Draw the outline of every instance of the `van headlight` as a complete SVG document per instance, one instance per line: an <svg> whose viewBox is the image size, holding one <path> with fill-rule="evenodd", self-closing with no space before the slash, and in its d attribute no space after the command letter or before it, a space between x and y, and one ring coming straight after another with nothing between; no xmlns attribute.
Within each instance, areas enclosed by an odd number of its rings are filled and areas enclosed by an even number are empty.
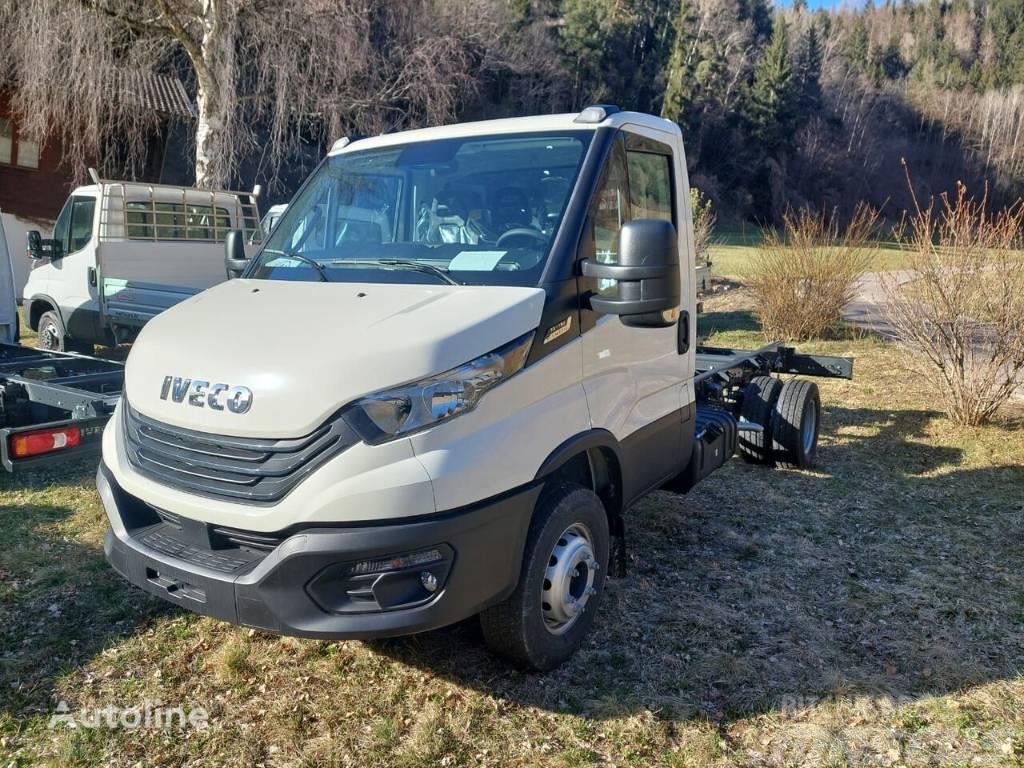
<svg viewBox="0 0 1024 768"><path fill-rule="evenodd" d="M534 335L532 331L492 351L444 373L370 395L353 404L349 421L364 441L370 444L379 444L434 425L472 410L485 393L522 369L527 357Z"/></svg>

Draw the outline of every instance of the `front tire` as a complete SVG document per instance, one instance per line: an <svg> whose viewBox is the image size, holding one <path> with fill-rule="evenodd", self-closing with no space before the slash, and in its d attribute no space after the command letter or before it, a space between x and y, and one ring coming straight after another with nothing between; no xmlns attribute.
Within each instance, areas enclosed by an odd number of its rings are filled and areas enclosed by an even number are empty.
<svg viewBox="0 0 1024 768"><path fill-rule="evenodd" d="M482 612L479 616L485 641L490 649L521 667L542 672L554 669L572 656L590 629L602 594L609 557L609 532L607 515L602 502L591 490L574 483L561 483L543 493L534 512L526 542L520 579L516 589L507 600Z"/></svg>
<svg viewBox="0 0 1024 768"><path fill-rule="evenodd" d="M62 323L56 313L51 310L42 314L39 320L37 348L55 352L73 352L83 354L93 354L93 345L73 340L65 335Z"/></svg>

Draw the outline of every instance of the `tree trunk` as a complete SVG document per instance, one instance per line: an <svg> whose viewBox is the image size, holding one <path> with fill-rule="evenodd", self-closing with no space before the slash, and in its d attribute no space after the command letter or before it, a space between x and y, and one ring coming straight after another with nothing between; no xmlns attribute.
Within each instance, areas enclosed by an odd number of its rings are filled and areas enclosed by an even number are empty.
<svg viewBox="0 0 1024 768"><path fill-rule="evenodd" d="M199 61L194 56L192 62L197 75L197 99L198 115L196 129L196 154L195 158L196 186L210 189L225 185L224 173L225 165L217 155L224 153L227 147L223 117L225 104L221 100L227 95L217 80L225 74L224 64L232 55L229 49L232 44L230 28L222 17L225 11L220 0L201 0L201 18L202 37L199 47Z"/></svg>
<svg viewBox="0 0 1024 768"><path fill-rule="evenodd" d="M222 180L218 178L217 164L214 155L220 142L217 135L218 130L222 127L217 115L219 103L217 86L207 78L199 78L197 93L197 101L198 113L195 138L196 143L195 156L195 166L196 186L202 188L214 188L221 185Z"/></svg>

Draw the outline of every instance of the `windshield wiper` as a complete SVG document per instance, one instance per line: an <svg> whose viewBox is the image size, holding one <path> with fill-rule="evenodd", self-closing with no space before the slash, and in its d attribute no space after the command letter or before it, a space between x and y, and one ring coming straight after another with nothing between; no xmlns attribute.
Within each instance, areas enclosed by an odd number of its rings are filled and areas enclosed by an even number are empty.
<svg viewBox="0 0 1024 768"><path fill-rule="evenodd" d="M451 285L463 285L448 274L447 270L427 263L410 260L384 258L380 259L340 259L332 261L333 264L349 264L395 266L422 272L432 275Z"/></svg>
<svg viewBox="0 0 1024 768"><path fill-rule="evenodd" d="M272 249L265 249L267 250L301 262L313 268L317 273L322 282L332 282L327 273L323 264L311 258L297 252Z"/></svg>

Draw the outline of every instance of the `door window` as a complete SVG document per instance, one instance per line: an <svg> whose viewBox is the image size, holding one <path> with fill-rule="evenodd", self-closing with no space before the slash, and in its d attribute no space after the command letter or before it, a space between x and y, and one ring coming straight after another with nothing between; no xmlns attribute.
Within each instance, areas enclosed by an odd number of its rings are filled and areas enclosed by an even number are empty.
<svg viewBox="0 0 1024 768"><path fill-rule="evenodd" d="M66 253L72 253L80 250L86 246L90 240L92 235L95 206L95 198L77 197L72 200L69 237Z"/></svg>
<svg viewBox="0 0 1024 768"><path fill-rule="evenodd" d="M60 246L63 252L66 253L69 239L70 222L75 198L69 198L63 207L56 221L53 234L53 238Z"/></svg>
<svg viewBox="0 0 1024 768"><path fill-rule="evenodd" d="M660 219L673 222L671 160L670 156L626 149L629 183L631 212L634 219Z"/></svg>
<svg viewBox="0 0 1024 768"><path fill-rule="evenodd" d="M622 141L617 139L608 158L589 211L583 246L585 255L601 263L618 264L619 236L623 225L630 217L626 163ZM617 280L600 278L597 282L597 292L610 297L616 293Z"/></svg>

